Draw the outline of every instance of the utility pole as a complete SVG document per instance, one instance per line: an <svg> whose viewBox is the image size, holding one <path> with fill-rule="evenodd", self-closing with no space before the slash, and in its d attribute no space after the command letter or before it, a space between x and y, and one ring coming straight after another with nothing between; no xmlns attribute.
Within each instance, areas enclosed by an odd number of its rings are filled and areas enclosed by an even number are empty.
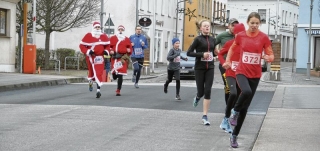
<svg viewBox="0 0 320 151"><path fill-rule="evenodd" d="M155 49L156 45L155 38L153 38L157 36L155 36L156 32L156 16L155 12L156 8L156 1L158 0L153 0L153 14L152 12L153 18L151 26L152 24L152 28L149 29L153 29L152 30L150 38L150 50L151 60L150 60L152 64L152 65L151 69L152 68L151 72L154 73L154 64L155 60L154 62L155 58L154 60L155 54Z"/></svg>
<svg viewBox="0 0 320 151"><path fill-rule="evenodd" d="M270 7L269 10L269 14L268 19L269 17L268 22L268 36L270 35L270 31L269 33L270 29ZM269 38L270 38L271 37L269 37Z"/></svg>
<svg viewBox="0 0 320 151"><path fill-rule="evenodd" d="M138 19L139 13L139 0L136 0L136 25L135 26L139 25L138 24L138 23L139 17Z"/></svg>
<svg viewBox="0 0 320 151"><path fill-rule="evenodd" d="M178 38L177 35L178 23L178 19L179 5L179 0L177 0L176 14L176 24L175 37Z"/></svg>
<svg viewBox="0 0 320 151"><path fill-rule="evenodd" d="M313 2L315 0L311 0L310 9L310 19L309 30L309 34L308 32L309 36L309 44L308 55L307 70L307 79L305 80L310 80L310 72L311 64L310 60L311 50L311 38L312 28L311 30L312 22L312 18Z"/></svg>
<svg viewBox="0 0 320 151"><path fill-rule="evenodd" d="M279 0L277 0L276 9L276 24L275 22L276 26L275 37L275 41L277 39L277 35L279 30L278 29L279 16L278 18L279 14L279 3L280 5Z"/></svg>
<svg viewBox="0 0 320 151"><path fill-rule="evenodd" d="M105 15L104 8L104 0L101 0L101 6L100 19L101 31L103 31L103 25L102 27L103 23L103 15Z"/></svg>
<svg viewBox="0 0 320 151"><path fill-rule="evenodd" d="M33 31L32 42L35 46L36 42L35 44L36 32L36 0L33 0Z"/></svg>
<svg viewBox="0 0 320 151"><path fill-rule="evenodd" d="M292 73L294 73L294 69L295 55L295 50L296 46L295 41L295 32L297 27L297 23L293 23L293 44L292 59Z"/></svg>

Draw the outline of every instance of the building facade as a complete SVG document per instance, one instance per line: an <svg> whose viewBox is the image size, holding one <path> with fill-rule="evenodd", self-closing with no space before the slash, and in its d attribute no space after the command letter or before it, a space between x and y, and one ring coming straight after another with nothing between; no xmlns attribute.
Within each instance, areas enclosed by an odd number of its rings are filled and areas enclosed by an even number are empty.
<svg viewBox="0 0 320 151"><path fill-rule="evenodd" d="M196 22L198 22L202 20L207 20L211 22L212 22L212 11L213 1L211 0L193 0L192 3L193 4L186 3L184 11L184 18L183 37L183 43L182 50L185 51L187 50L193 41L195 37L199 35L200 33L196 26Z"/></svg>
<svg viewBox="0 0 320 151"><path fill-rule="evenodd" d="M16 35L16 4L20 1L18 0L1 0L0 3L0 54L1 52L0 59L0 72L15 72L15 59L16 41L15 43Z"/></svg>
<svg viewBox="0 0 320 151"><path fill-rule="evenodd" d="M300 11L299 9L300 16L304 16L299 18L298 23L298 34L296 46L297 46L296 55L297 59L296 66L296 72L301 73L306 73L307 71L307 64L310 60L311 65L311 69L320 66L320 12L320 0L313 0L312 18L311 31L311 36L310 40L309 42L310 13L311 0L307 0L300 3ZM309 43L310 41L310 50L309 47Z"/></svg>
<svg viewBox="0 0 320 151"><path fill-rule="evenodd" d="M279 39L281 42L281 57L282 61L291 61L295 59L294 53L296 40L296 34L294 33L295 27L298 22L299 16L299 4L297 0L262 0L258 1L254 0L229 0L228 3L227 8L230 12L230 18L237 18L241 22L245 24L247 29L247 23L246 25L248 15L252 12L257 12L260 14L262 22L261 23L260 30L268 35L271 40ZM278 18L276 17L278 13Z"/></svg>
<svg viewBox="0 0 320 151"><path fill-rule="evenodd" d="M104 3L104 9L105 15L103 15L103 21L102 25L105 25L109 17L109 13L114 26L104 26L105 29L110 29L116 32L117 26L122 25L126 28L124 33L127 37L135 33L135 28L140 18L146 17L152 20L152 24L150 26L142 28L144 33L154 41L154 48L152 49L149 42L150 49L154 53L150 53L150 57L154 57L154 62L167 63L166 56L168 52L172 47L171 39L177 36L183 43L182 32L183 34L183 22L184 16L183 12L185 5L188 1L168 0L109 0ZM87 27L83 28L75 28L65 32L61 33L56 32L51 35L50 46L51 50L59 48L71 48L79 51L79 43L84 35L92 30L92 25L88 25ZM37 34L36 38L36 42L37 48L44 48L45 41L45 37L41 34ZM93 20L100 21L100 16L98 11L96 17L95 15ZM176 20L177 16L176 10L178 10L178 20ZM151 37L152 31L154 31L154 36ZM175 34L177 29L177 35ZM109 34L110 36L114 34Z"/></svg>

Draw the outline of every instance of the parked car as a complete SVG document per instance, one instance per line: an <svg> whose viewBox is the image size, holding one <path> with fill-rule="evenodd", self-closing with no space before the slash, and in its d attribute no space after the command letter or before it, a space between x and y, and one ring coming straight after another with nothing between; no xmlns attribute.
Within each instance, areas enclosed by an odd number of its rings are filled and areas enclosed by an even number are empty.
<svg viewBox="0 0 320 151"><path fill-rule="evenodd" d="M267 70L267 63L262 57L261 62L261 64L262 72L266 72ZM264 53L264 51L262 54L263 57Z"/></svg>
<svg viewBox="0 0 320 151"><path fill-rule="evenodd" d="M263 59L261 59L261 64L262 72L266 72L267 70L267 62Z"/></svg>
<svg viewBox="0 0 320 151"><path fill-rule="evenodd" d="M186 51L185 53L184 51L179 54L183 57L187 57L188 59L188 61L185 61L181 59L180 64L180 77L188 77L195 78L194 65L195 67L195 57L190 57L186 55Z"/></svg>

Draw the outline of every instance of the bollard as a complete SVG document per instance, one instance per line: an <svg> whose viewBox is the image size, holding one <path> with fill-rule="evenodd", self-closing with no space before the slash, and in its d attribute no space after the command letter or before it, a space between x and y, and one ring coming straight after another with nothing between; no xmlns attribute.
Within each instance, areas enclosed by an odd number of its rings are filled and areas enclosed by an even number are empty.
<svg viewBox="0 0 320 151"><path fill-rule="evenodd" d="M147 66L143 66L142 71L143 69L142 74L145 75L150 75L150 68Z"/></svg>

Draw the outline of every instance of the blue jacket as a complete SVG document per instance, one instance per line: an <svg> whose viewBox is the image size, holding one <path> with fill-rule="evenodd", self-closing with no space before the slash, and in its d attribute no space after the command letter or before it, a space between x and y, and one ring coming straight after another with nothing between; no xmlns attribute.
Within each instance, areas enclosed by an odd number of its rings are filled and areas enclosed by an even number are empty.
<svg viewBox="0 0 320 151"><path fill-rule="evenodd" d="M140 35L135 34L130 36L130 41L135 44L134 45L132 48L133 48L133 52L131 56L131 57L136 58L144 58L144 49L148 48L148 44L147 40L145 36L140 34ZM145 44L143 47L141 44L142 40Z"/></svg>

